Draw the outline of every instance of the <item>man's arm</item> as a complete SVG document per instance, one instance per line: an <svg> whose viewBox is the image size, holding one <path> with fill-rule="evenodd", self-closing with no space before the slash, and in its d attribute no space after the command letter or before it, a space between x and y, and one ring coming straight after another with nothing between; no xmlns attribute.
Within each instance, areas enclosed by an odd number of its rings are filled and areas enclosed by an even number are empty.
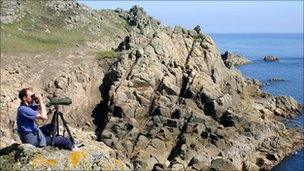
<svg viewBox="0 0 304 171"><path fill-rule="evenodd" d="M38 98L39 101L37 114L36 118L39 119L45 120L47 119L47 115L46 108L42 99L42 97L40 93L35 93L35 97Z"/></svg>

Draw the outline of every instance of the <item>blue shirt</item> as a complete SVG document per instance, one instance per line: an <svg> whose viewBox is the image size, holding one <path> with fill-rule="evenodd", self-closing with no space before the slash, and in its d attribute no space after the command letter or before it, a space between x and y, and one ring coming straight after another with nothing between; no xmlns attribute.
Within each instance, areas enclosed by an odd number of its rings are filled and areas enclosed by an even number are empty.
<svg viewBox="0 0 304 171"><path fill-rule="evenodd" d="M19 107L18 106L17 115L17 120L18 132L21 136L24 135L25 135L30 132L35 132L37 131L37 127L34 121L36 118L38 112L37 111L38 106L33 104L28 106L24 104L21 103Z"/></svg>

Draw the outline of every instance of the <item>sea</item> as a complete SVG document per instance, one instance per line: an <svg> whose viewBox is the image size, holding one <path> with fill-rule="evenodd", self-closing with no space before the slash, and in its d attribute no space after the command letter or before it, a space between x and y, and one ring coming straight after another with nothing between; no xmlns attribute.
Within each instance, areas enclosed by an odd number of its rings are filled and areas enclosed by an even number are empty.
<svg viewBox="0 0 304 171"><path fill-rule="evenodd" d="M303 66L304 62L303 47L304 37L303 33L269 34L260 34L256 33L252 34L245 34L211 34L211 36L217 45L221 53L228 51L244 56L254 62L251 64L239 67L244 77L256 78L266 85L262 87L262 91L271 93L275 95L287 95L291 96L303 105L304 99L304 94L303 90L304 85L303 74L304 76ZM304 147L301 150L290 156L283 158L285 159L272 169L278 171L304 171ZM290 127L298 127L301 129L304 137L303 127L304 121L304 113L302 110L302 114L298 117L290 120L286 120L285 124ZM263 59L267 55L272 55L277 56L280 60L273 62L264 62ZM273 78L283 79L283 81L268 82Z"/></svg>

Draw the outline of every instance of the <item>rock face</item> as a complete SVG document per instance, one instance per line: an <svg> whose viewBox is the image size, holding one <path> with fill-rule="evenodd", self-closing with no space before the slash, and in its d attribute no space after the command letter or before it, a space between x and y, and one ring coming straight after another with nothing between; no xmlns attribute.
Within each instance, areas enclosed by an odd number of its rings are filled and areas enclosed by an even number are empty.
<svg viewBox="0 0 304 171"><path fill-rule="evenodd" d="M106 111L100 111L99 115L108 117L109 122L97 131L101 140L111 147L121 151L132 159L133 167L137 170L158 168L161 166L173 169L185 169L189 168L204 169L217 169L224 166L231 169L242 169L248 160L246 167L255 168L269 168L280 159L274 161L267 158L263 151L254 150L263 142L274 137L286 129L283 125L277 126L273 121L275 110L284 111L280 113L298 113L299 105L294 103L292 99L268 96L260 92L258 83L247 81L242 77L238 70L226 67L216 46L209 35L185 30L178 27L172 30L163 28L155 29L148 25L142 30L134 28L122 44L129 48L120 49L121 53L120 59L113 65L105 75L101 89L103 93L101 105L107 107ZM286 148L291 145L285 137L281 140ZM256 162L265 155L262 164ZM286 108L285 104L292 104L290 108ZM277 147L275 151L281 151ZM297 143L301 142L298 138Z"/></svg>
<svg viewBox="0 0 304 171"><path fill-rule="evenodd" d="M222 58L226 67L231 68L231 66L239 66L249 64L253 62L243 56L239 55L226 51L225 53L221 55Z"/></svg>
<svg viewBox="0 0 304 171"><path fill-rule="evenodd" d="M278 57L270 55L266 56L262 59L266 62L278 61L280 59Z"/></svg>
<svg viewBox="0 0 304 171"><path fill-rule="evenodd" d="M127 32L123 37L118 36L107 44L112 45L120 37L121 42L111 48L116 50L118 57L115 61L97 60L87 54L69 55L64 59L59 58L51 59L39 57L42 68L37 69L30 61L11 63L12 59L23 59L19 56L13 58L6 56L2 59L1 78L5 78L7 84L1 83L1 107L10 117L1 117L1 123L5 123L10 130L14 129L15 110L18 104L16 87L22 87L33 84L45 94L52 96L58 95L71 97L73 101L72 106L63 112L69 113L66 118L71 125L85 129L89 127L96 126L95 132L97 141L87 136L75 138L86 140L86 145L82 153L71 153L67 151L47 151L48 149L37 149L27 145L12 146L13 150L1 151L5 160L0 161L9 168L24 169L98 169L107 170L111 169L158 170L166 169L179 170L191 169L200 170L219 170L224 167L230 170L255 169L269 169L281 160L287 154L303 146L303 137L300 133L293 130L286 129L284 125L276 120L276 116L292 117L299 113L302 106L290 97L282 96L278 97L262 92L259 88L261 83L256 80L243 78L239 70L227 66L213 40L208 34L202 33L201 29L197 27L193 30L188 30L178 26L173 29L168 27L162 27L158 21L147 15L141 7L135 6L128 11L118 9L114 11L102 11L110 16L118 17L119 23L125 23ZM17 135L1 126L1 134ZM86 135L86 132L79 131L74 135ZM232 58L227 51L225 60ZM60 7L64 4L59 3L58 11L65 9ZM38 160L44 165L36 166ZM8 158L17 154L17 158Z"/></svg>
<svg viewBox="0 0 304 171"><path fill-rule="evenodd" d="M128 170L132 169L132 165L128 162L128 160L118 153L104 144L94 140L94 132L83 132L75 128L74 128L73 134L77 133L76 138L84 140L85 147L81 147L81 151L73 152L56 148L51 147L37 148L29 144L14 144L8 147L0 149L0 161L1 169L6 170L56 170L123 170Z"/></svg>

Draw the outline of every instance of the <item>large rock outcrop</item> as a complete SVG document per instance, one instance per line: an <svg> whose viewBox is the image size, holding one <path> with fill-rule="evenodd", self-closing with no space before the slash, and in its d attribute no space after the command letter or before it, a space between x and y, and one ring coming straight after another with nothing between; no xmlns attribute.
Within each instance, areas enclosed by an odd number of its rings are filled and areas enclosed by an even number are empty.
<svg viewBox="0 0 304 171"><path fill-rule="evenodd" d="M255 151L258 146L268 139L272 139L282 132L286 132L286 128L282 125L277 125L273 118L276 111L285 111L283 113L299 113L300 106L292 99L284 97L265 96L260 90L258 85L252 84L243 78L238 70L226 68L221 58L219 51L210 36L203 33L199 34L193 30L187 30L177 27L173 30L166 28L154 29L148 25L143 31L135 28L122 44L130 48L120 49L121 53L120 58L106 73L101 87L103 94L102 106L107 106L107 110L99 113L102 116L106 116L109 122L97 131L101 140L109 146L121 151L132 159L134 169L150 169L161 166L165 168L179 169L194 168L198 169L217 168L224 165L232 169L240 169L244 167L269 168L281 159L271 160L265 157L263 165L258 162L265 152ZM280 139L283 144L278 146L275 151L280 151L282 146L291 149L293 143L299 144L302 138L298 137L297 141L289 142L287 136ZM290 104L295 107L286 107L285 104Z"/></svg>

